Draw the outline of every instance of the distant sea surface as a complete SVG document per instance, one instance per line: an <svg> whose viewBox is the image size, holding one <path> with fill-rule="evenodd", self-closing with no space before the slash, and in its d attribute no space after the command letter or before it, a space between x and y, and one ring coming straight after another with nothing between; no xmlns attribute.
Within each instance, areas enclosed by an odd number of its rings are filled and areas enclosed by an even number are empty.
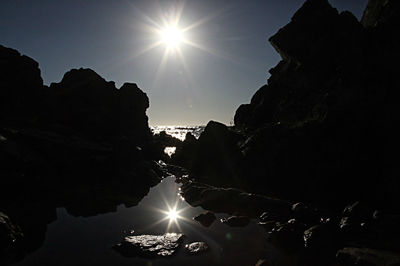
<svg viewBox="0 0 400 266"><path fill-rule="evenodd" d="M150 127L153 133L156 134L160 133L160 132L164 131L168 134L183 141L185 138L187 133L190 132L194 137L198 139L203 131L204 131L205 126L203 125L199 125L201 126L156 126Z"/></svg>

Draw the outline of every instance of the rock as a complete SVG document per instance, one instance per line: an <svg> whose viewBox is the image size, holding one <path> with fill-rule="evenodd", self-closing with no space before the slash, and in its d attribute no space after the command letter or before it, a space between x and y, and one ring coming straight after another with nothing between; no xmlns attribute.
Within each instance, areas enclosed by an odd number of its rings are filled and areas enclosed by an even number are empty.
<svg viewBox="0 0 400 266"><path fill-rule="evenodd" d="M232 227L243 227L247 226L250 222L250 218L246 216L229 216L231 217L221 219L221 223L228 225Z"/></svg>
<svg viewBox="0 0 400 266"><path fill-rule="evenodd" d="M126 136L135 141L136 145L141 146L150 140L151 136L150 130L148 126L148 119L145 112L149 105L149 101L147 95L138 88L136 84L126 83L119 89L115 88L115 83L106 81L91 69L73 69L65 74L60 83L52 83L48 91L49 95L49 108L53 111L52 115L49 119L51 123L61 124L70 128L82 134L87 137L110 140L114 136ZM71 110L70 106L75 106Z"/></svg>
<svg viewBox="0 0 400 266"><path fill-rule="evenodd" d="M343 216L350 217L351 217L360 221L362 220L366 220L371 218L372 210L370 207L365 204L361 203L358 201L355 202L346 206L343 211Z"/></svg>
<svg viewBox="0 0 400 266"><path fill-rule="evenodd" d="M306 248L322 250L328 251L337 248L341 243L342 239L337 226L329 219L327 222L315 225L311 227L304 231L303 237L304 241L304 245Z"/></svg>
<svg viewBox="0 0 400 266"><path fill-rule="evenodd" d="M290 213L290 208L291 204L287 201L261 195L247 193L241 190L232 188L218 188L202 183L189 181L181 187L181 193L187 202L193 206L201 206L206 209L216 212L224 212L231 213L236 212L251 217L257 218L265 210L269 210L273 213L277 213L285 217Z"/></svg>
<svg viewBox="0 0 400 266"><path fill-rule="evenodd" d="M400 254L396 253L380 250L366 248L350 247L345 247L337 252L336 256L338 261L340 265L349 266L355 265L362 266L396 266L400 265Z"/></svg>
<svg viewBox="0 0 400 266"><path fill-rule="evenodd" d="M185 245L185 249L191 254L195 255L203 252L208 250L208 245L204 242L195 242Z"/></svg>
<svg viewBox="0 0 400 266"><path fill-rule="evenodd" d="M241 154L236 145L241 138L239 134L231 130L225 125L211 120L207 125L197 141L194 141L192 137L190 137L183 143L182 150L177 150L176 155L172 158L174 162L178 163L187 168L192 173L211 184L215 185L226 186L227 183L231 186L235 186L235 177L237 174L237 166L236 162L240 161Z"/></svg>
<svg viewBox="0 0 400 266"><path fill-rule="evenodd" d="M203 225L203 226L208 227L215 221L216 217L214 213L207 211L205 212L200 214L194 217L193 219L197 221Z"/></svg>
<svg viewBox="0 0 400 266"><path fill-rule="evenodd" d="M320 218L320 214L318 210L306 204L300 202L292 205L293 217L298 220L306 224L315 224L319 222L321 217Z"/></svg>
<svg viewBox="0 0 400 266"><path fill-rule="evenodd" d="M0 45L0 80L1 84L0 89L0 122L15 123L31 123L36 120L42 106L43 81L40 74L39 64L31 58L21 54L17 51Z"/></svg>
<svg viewBox="0 0 400 266"><path fill-rule="evenodd" d="M147 235L129 236L125 237L124 241L112 247L122 255L126 257L164 257L171 256L179 247L183 239L183 234L171 233L167 233L163 235Z"/></svg>
<svg viewBox="0 0 400 266"><path fill-rule="evenodd" d="M396 127L398 118L389 114L398 113L399 83L400 70L393 65L400 60L398 49L400 42L397 32L399 27L399 4L394 0L370 1L362 24L349 12L339 12L329 4L328 0L307 0L294 15L289 23L270 38L270 42L283 59L270 71L271 75L267 84L261 87L253 96L250 102L239 107L235 115L235 127L229 128L211 121L195 145L194 152L184 154L188 158L185 164L198 181L221 187L236 187L253 193L272 195L298 202L317 203L323 207L336 210L350 201L359 200L369 205L374 201L399 209L395 202L399 201L397 189L400 185L397 177L400 170L392 154L396 154L399 131ZM369 27L377 23L370 21L379 21L380 26Z"/></svg>
<svg viewBox="0 0 400 266"><path fill-rule="evenodd" d="M361 24L365 27L369 28L374 27L381 27L390 24L398 24L399 20L397 15L400 11L400 6L398 1L392 0L386 1L388 0L369 0L366 8L361 19Z"/></svg>
<svg viewBox="0 0 400 266"><path fill-rule="evenodd" d="M289 221L281 223L278 221L269 233L268 240L272 243L278 247L291 252L296 251L302 248L303 240L302 242L302 237L305 226L304 224L300 223L294 219L290 219Z"/></svg>
<svg viewBox="0 0 400 266"><path fill-rule="evenodd" d="M16 242L22 240L23 236L23 234L19 226L14 224L9 217L5 214L1 212L0 213L0 255L1 255L5 252L9 251L10 249L15 248Z"/></svg>

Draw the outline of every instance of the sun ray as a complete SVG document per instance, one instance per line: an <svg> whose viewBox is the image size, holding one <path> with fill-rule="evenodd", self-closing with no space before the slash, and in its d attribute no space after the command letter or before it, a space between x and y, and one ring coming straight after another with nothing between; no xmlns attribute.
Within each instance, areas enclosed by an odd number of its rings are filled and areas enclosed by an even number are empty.
<svg viewBox="0 0 400 266"><path fill-rule="evenodd" d="M151 86L155 87L165 66L166 62L168 58L169 53L169 49L167 48L166 48L163 55L159 65L158 66L153 82L153 85Z"/></svg>

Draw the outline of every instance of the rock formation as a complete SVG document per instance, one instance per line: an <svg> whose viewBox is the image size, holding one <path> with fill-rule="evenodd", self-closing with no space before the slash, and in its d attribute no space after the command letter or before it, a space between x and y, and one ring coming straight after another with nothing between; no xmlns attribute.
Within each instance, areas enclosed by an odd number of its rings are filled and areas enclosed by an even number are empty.
<svg viewBox="0 0 400 266"><path fill-rule="evenodd" d="M189 164L184 162L198 179L212 184L241 187L259 193L265 193L289 199L302 200L339 208L351 200L362 199L374 204L383 204L388 208L397 208L398 194L399 183L396 177L399 172L395 157L398 132L397 100L399 96L399 68L395 66L400 59L398 30L400 9L397 1L370 1L360 23L350 12L339 12L330 5L327 0L308 0L295 14L289 23L269 39L282 58L278 65L270 70L271 75L267 84L261 87L253 96L250 103L241 105L237 110L234 119L235 127L231 129L220 125L217 135L212 133L215 123L211 121L200 138L193 146L195 151ZM177 151L176 158L185 157ZM211 151L207 155L203 150Z"/></svg>
<svg viewBox="0 0 400 266"><path fill-rule="evenodd" d="M6 232L0 232L1 244L0 261L11 262L15 259L22 259L26 253L34 251L43 244L48 223L56 219L55 214L56 207L65 207L69 214L76 216L88 216L115 211L118 205L134 206L147 194L151 186L158 184L164 174L161 166L152 160L157 159L152 152L152 138L146 114L149 103L148 97L136 84L126 83L118 90L113 82L106 81L91 69L74 69L66 73L60 83L53 83L48 87L43 85L38 63L12 49L0 46L0 186L2 190L0 197L0 210L7 214L22 232L17 246L11 250L5 246L12 235Z"/></svg>

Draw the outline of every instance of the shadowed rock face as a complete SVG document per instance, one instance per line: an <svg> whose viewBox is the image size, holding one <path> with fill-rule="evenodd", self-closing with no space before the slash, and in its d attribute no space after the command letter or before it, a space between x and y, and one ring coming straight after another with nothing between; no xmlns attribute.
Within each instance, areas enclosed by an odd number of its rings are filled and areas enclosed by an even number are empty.
<svg viewBox="0 0 400 266"><path fill-rule="evenodd" d="M249 104L241 105L236 111L234 129L227 128L212 141L201 137L194 147L202 141L203 149L215 154L218 147L227 147L223 153L230 156L219 156L217 167L212 161L205 163L207 157L194 148L193 163L189 168L195 174L205 182L228 186L238 186L260 193L269 193L290 199L312 201L338 207L357 199L364 199L370 202L390 204L399 200L397 190L400 184L395 177L400 171L394 159L398 145L398 113L397 102L399 98L399 69L396 65L400 60L398 26L400 12L398 1L370 1L361 23L349 12L338 13L326 0L308 0L295 14L290 23L279 30L269 41L283 58L278 65L270 70L271 76L266 84L254 94ZM239 135L234 141L228 141L233 133ZM211 133L210 128L205 128L204 135ZM177 151L176 157L184 157Z"/></svg>

